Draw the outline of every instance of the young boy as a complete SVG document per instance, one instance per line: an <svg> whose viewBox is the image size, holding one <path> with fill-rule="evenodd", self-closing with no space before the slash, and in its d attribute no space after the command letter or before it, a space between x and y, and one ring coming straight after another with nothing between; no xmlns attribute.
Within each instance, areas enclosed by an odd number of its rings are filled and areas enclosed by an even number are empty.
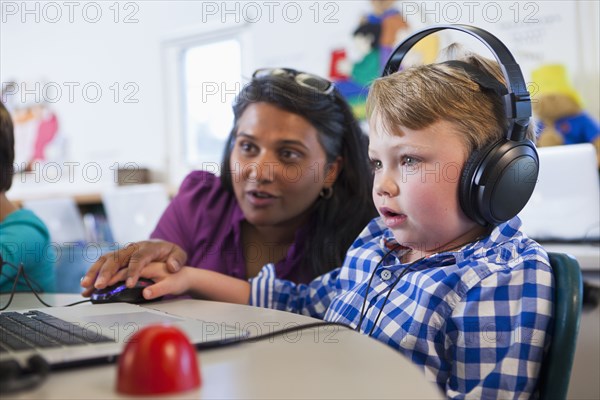
<svg viewBox="0 0 600 400"><path fill-rule="evenodd" d="M547 256L541 247L519 230L520 222L516 217L497 226L481 226L467 217L460 206L458 193L461 170L472 152L502 138L507 124L500 97L481 88L460 68L453 64L439 63L410 69L375 80L369 95L370 135L369 151L374 171L373 198L381 216L370 222L349 250L343 266L302 286L276 278L272 264L265 266L257 277L248 282L188 267L170 275L164 265L155 264L142 271L142 275L158 282L144 290L144 297L153 298L167 293L176 294L186 293L212 299L281 309L346 324L397 349L423 368L426 374L439 385L448 397L499 398L525 397L534 393L542 359L550 338L548 332L552 318L553 280ZM462 59L504 82L497 65L475 56ZM123 272L114 281L125 278Z"/></svg>

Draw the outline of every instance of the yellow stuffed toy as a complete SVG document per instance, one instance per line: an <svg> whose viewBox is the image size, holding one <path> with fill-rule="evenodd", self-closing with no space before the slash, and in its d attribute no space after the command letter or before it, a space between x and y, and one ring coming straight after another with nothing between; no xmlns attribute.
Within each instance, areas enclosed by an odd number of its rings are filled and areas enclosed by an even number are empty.
<svg viewBox="0 0 600 400"><path fill-rule="evenodd" d="M600 128L598 122L583 110L582 103L580 96L568 82L564 65L546 65L533 71L532 78L534 83L532 107L534 114L538 120L538 135L537 145L541 147L565 144L590 143L595 145L598 156L598 164L600 168Z"/></svg>

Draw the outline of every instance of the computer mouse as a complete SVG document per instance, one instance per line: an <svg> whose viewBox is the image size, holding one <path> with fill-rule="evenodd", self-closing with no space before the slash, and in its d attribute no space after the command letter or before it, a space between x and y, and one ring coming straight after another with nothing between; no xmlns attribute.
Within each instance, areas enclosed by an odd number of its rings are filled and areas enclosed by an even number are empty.
<svg viewBox="0 0 600 400"><path fill-rule="evenodd" d="M125 281L121 281L102 289L96 289L91 295L91 302L96 304L120 302L135 303L144 303L161 299L160 297L156 299L148 300L144 298L142 293L144 288L154 284L154 281L144 278L139 278L135 286L131 288L126 287Z"/></svg>

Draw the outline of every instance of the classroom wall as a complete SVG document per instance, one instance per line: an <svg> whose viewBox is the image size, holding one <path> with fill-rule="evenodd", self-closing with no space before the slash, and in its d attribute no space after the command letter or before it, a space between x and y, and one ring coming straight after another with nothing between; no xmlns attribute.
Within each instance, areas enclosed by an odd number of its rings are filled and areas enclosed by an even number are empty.
<svg viewBox="0 0 600 400"><path fill-rule="evenodd" d="M216 26L245 26L252 54L244 68L247 75L258 66L285 65L327 75L330 51L335 48L351 46L351 34L363 14L370 10L369 1L305 2L215 2L183 1L89 2L22 2L2 1L2 23L0 27L0 79L3 85L13 79L20 81L27 101L53 95L52 106L60 117L60 129L66 140L66 160L73 162L103 161L108 165L131 162L150 168L160 178L168 163L168 146L175 132L167 122L166 110L173 100L165 95L164 44L189 32L205 32ZM542 62L560 62L567 65L592 114L600 118L598 95L598 1L480 2L397 2L414 27L440 23L471 23L488 29L505 41L521 64L526 77L533 67Z"/></svg>
<svg viewBox="0 0 600 400"><path fill-rule="evenodd" d="M165 162L165 134L164 109L169 100L164 98L161 53L161 43L187 28L203 25L202 20L213 20L217 17L203 16L202 2L178 2L135 2L137 9L120 7L119 23L114 22L115 13L110 2L97 2L103 15L97 23L87 22L83 16L83 6L75 9L72 22L68 21L67 8L61 7L63 18L54 24L42 15L43 7L39 7L39 22L35 22L35 14L8 15L4 11L1 40L1 79L3 83L13 79L29 81L24 88L36 92L25 96L27 100L46 95L44 88L60 88L62 95L52 106L61 117L61 129L68 138L68 157L69 161L108 160L121 163L133 162L160 170ZM320 30L306 29L307 16L297 24L288 24L280 18L275 18L273 23L261 23L249 24L256 40L256 65L284 63L323 72L327 61L327 49L343 41L365 7L357 3L340 9L340 20L351 21L346 28L341 24L315 24ZM125 16L134 11L136 23L122 23ZM32 4L16 3L17 7L24 5L35 11L34 5L44 4L37 2ZM313 43L318 43L319 51L308 51ZM92 18L95 7L88 7L86 13ZM128 103L127 94L133 100L138 103ZM125 87L130 82L135 86ZM97 87L102 93L97 95Z"/></svg>

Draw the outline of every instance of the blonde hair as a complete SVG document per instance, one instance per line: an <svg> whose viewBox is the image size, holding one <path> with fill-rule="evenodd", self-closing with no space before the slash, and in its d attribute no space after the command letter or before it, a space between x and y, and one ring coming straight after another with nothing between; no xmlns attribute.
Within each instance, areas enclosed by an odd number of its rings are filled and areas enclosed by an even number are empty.
<svg viewBox="0 0 600 400"><path fill-rule="evenodd" d="M508 121L505 115L503 100L500 96L488 89L483 89L462 69L441 62L437 63L413 67L375 80L370 88L367 103L367 114L370 119L374 114L381 118L383 125L388 132L395 133L400 126L416 130L422 129L436 122L443 120L453 123L462 134L469 154L505 137L508 126ZM459 45L454 44L445 49L445 57L468 63L506 85L505 80L498 63L475 54L463 52ZM533 130L531 122L528 131L528 139L533 140Z"/></svg>

